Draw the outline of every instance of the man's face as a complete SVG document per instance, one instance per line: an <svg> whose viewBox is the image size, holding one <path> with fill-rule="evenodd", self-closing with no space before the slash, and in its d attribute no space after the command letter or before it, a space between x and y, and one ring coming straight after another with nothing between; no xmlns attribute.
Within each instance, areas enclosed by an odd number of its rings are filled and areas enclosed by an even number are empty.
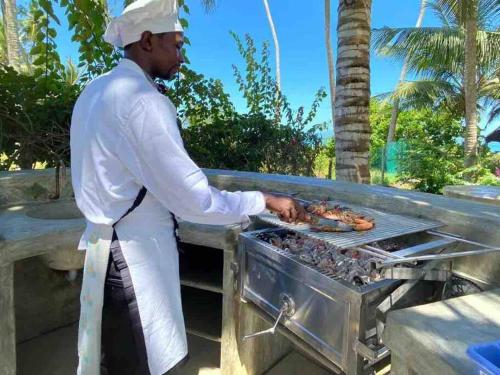
<svg viewBox="0 0 500 375"><path fill-rule="evenodd" d="M166 80L170 80L174 78L179 70L182 63L184 63L184 58L182 54L182 47L184 43L183 32L166 32L168 33L156 34L151 37L152 57L152 68L154 76Z"/></svg>

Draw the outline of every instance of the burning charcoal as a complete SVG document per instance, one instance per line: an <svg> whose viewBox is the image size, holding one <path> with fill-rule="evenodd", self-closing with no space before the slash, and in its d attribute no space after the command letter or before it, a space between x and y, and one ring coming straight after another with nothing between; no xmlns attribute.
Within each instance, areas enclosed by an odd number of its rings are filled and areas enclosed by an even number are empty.
<svg viewBox="0 0 500 375"><path fill-rule="evenodd" d="M301 253L299 256L300 259L309 264L314 264L314 262L313 258L310 253L304 252L305 253Z"/></svg>
<svg viewBox="0 0 500 375"><path fill-rule="evenodd" d="M271 238L269 242L274 246L275 246L279 248L283 247L282 246L282 242L281 238L277 237L272 237L274 238Z"/></svg>
<svg viewBox="0 0 500 375"><path fill-rule="evenodd" d="M372 283L381 279L379 272L373 268L373 263L377 259L370 258L365 254L358 251L349 249L345 250L340 250L336 246L317 239L313 239L293 232L281 232L266 232L257 234L257 238L299 257L304 263L315 266L323 270L356 286L360 286Z"/></svg>

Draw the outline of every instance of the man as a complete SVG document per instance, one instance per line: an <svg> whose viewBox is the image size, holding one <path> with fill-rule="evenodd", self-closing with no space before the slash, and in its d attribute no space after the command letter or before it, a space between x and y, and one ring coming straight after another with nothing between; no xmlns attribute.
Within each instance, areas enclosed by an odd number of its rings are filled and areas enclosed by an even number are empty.
<svg viewBox="0 0 500 375"><path fill-rule="evenodd" d="M126 8L121 15L110 22L104 40L124 49L125 57L114 69L92 81L83 91L75 105L71 127L71 162L73 186L77 204L87 219L87 228L81 240L81 248L87 249L81 297L81 309L78 344L79 360L78 374L99 375L101 360L101 341L104 355L103 365L109 375L144 374L160 375L168 372L187 356L187 346L181 303L177 247L174 233L175 215L187 221L211 224L228 224L248 221L248 216L262 212L266 207L277 212L286 220L304 219L306 215L303 208L292 199L255 192L234 192L220 191L208 184L206 177L186 153L176 123L176 110L170 101L156 90L153 80L157 78L170 80L175 76L184 60L181 52L183 37L174 0L138 0Z"/></svg>

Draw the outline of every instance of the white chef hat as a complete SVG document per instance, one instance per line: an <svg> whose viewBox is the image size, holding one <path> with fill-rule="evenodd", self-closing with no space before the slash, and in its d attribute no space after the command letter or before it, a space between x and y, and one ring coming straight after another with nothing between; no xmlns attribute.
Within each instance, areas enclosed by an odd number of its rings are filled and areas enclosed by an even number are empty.
<svg viewBox="0 0 500 375"><path fill-rule="evenodd" d="M129 44L140 40L141 36L144 31L149 31L154 34L168 32L182 32L183 30L178 18L178 9L176 0L137 0L125 8L121 15L113 19L108 25L104 37L105 41L117 47L123 47Z"/></svg>

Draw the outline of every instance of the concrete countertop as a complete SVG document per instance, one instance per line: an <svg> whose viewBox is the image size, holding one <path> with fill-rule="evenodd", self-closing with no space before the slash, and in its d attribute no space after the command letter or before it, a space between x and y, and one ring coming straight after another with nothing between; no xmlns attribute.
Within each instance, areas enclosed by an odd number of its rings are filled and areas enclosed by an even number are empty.
<svg viewBox="0 0 500 375"><path fill-rule="evenodd" d="M225 170L203 169L211 184L220 189L233 190L250 190L291 192L298 193L302 199L323 199L338 200L387 212L439 221L446 224L444 231L460 235L470 240L497 246L500 242L500 209L495 205L431 194L373 185L365 185L310 177L290 176ZM22 202L47 199L49 192L53 191L53 170L37 170L35 171L0 172L0 205L15 202ZM454 264L456 270L482 282L491 283L500 286L500 254L488 254L483 256L475 257L472 261L468 258L458 258ZM71 197L70 169L66 173L63 196ZM186 236L181 227L181 238L197 236ZM221 242L217 239L215 242L219 247ZM234 244L235 234L231 236Z"/></svg>
<svg viewBox="0 0 500 375"><path fill-rule="evenodd" d="M443 195L451 197L471 200L483 203L491 204L500 205L500 186L487 186L465 185L458 186L445 186L443 190Z"/></svg>
<svg viewBox="0 0 500 375"><path fill-rule="evenodd" d="M486 292L479 293L400 310L389 312L386 329L383 336L384 342L405 367L419 375L429 374L452 375L462 374L467 375L478 373L474 364L468 357L466 353L468 345L493 341L497 341L500 336L500 288ZM397 373L407 373L402 369L392 369Z"/></svg>
<svg viewBox="0 0 500 375"><path fill-rule="evenodd" d="M85 227L85 221L83 218L71 219L38 219L26 215L26 212L35 207L41 206L39 202L35 204L22 204L9 207L5 207L0 210L0 265L4 265L22 259L43 254L53 251L63 250L69 248L77 248L79 239ZM45 203L42 205L49 205L53 203Z"/></svg>
<svg viewBox="0 0 500 375"><path fill-rule="evenodd" d="M41 219L28 216L27 212L35 208L46 206L62 204L73 204L74 200L62 200L53 202L21 204L0 208L0 265L4 265L18 260L51 252L71 248L77 249L78 242L85 228L85 222L84 218L64 219ZM205 225L179 221L179 235L182 242L222 249L232 249L236 243L238 234L242 231L240 224L220 226L216 225Z"/></svg>

